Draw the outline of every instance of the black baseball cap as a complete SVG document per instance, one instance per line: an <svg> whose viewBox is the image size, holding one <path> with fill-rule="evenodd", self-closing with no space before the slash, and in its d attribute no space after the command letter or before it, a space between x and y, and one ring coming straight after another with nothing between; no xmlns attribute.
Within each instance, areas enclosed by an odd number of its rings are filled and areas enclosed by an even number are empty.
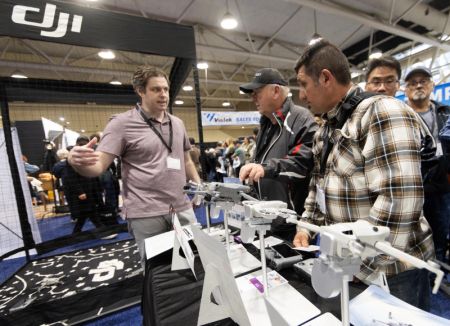
<svg viewBox="0 0 450 326"><path fill-rule="evenodd" d="M406 74L405 78L405 82L406 81L411 78L413 74L417 73L421 73L431 78L432 76L431 70L428 68L424 66L418 66L413 68Z"/></svg>
<svg viewBox="0 0 450 326"><path fill-rule="evenodd" d="M257 71L254 76L253 81L250 83L244 84L239 87L242 92L247 93L252 93L256 89L264 86L270 84L276 84L286 86L288 85L287 81L283 77L280 72L276 69L270 68L264 68Z"/></svg>

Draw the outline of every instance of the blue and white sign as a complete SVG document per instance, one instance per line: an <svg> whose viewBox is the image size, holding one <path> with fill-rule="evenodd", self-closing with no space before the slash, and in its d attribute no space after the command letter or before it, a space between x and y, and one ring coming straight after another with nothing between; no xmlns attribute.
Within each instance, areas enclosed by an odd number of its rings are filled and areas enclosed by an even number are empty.
<svg viewBox="0 0 450 326"><path fill-rule="evenodd" d="M260 119L261 115L258 111L243 111L239 112L219 111L202 111L202 126L215 126L238 125L252 125L259 124Z"/></svg>
<svg viewBox="0 0 450 326"><path fill-rule="evenodd" d="M431 95L431 98L436 101L447 105L450 105L450 83L436 85ZM403 92L399 95L395 97L403 101L406 101L406 96Z"/></svg>

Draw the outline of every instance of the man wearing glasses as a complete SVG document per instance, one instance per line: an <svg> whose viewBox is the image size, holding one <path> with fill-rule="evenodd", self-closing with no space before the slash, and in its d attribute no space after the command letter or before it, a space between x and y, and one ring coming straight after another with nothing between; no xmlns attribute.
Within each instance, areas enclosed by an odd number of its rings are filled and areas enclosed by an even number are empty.
<svg viewBox="0 0 450 326"><path fill-rule="evenodd" d="M395 95L399 88L399 81L401 74L401 67L399 62L395 59L391 57L383 57L385 58L374 59L369 61L367 69L365 91L383 94L389 96L395 96Z"/></svg>
<svg viewBox="0 0 450 326"><path fill-rule="evenodd" d="M419 66L414 68L406 74L405 79L406 86L405 91L408 100L408 104L414 109L427 125L435 140L437 145L436 155L440 160L441 173L436 172L435 176L430 175L424 177L424 204L423 208L424 214L432 229L436 254L436 258L444 262L447 245L447 237L449 228L450 214L450 188L447 182L446 174L447 164L438 135L440 130L444 127L447 120L450 115L450 107L430 99L434 86L431 72L428 68Z"/></svg>

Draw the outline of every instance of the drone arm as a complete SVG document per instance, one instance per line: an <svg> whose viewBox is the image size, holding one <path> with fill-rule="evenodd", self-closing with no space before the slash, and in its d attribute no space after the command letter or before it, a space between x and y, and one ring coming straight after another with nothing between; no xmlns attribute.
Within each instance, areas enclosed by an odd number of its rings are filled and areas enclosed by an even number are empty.
<svg viewBox="0 0 450 326"><path fill-rule="evenodd" d="M404 261L418 268L422 268L426 269L432 273L436 275L432 292L436 294L439 288L441 282L443 278L444 274L442 270L440 270L439 265L431 261L426 262L397 249L391 246L388 242L384 241L380 241L375 244L375 248L379 251L396 258L400 260Z"/></svg>

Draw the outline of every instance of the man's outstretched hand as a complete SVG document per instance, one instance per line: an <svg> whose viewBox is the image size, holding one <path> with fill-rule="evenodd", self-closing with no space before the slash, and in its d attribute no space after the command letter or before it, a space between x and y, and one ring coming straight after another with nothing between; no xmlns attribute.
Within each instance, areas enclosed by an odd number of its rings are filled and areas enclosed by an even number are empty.
<svg viewBox="0 0 450 326"><path fill-rule="evenodd" d="M97 139L95 136L89 143L83 146L77 146L73 147L69 153L68 160L69 164L76 167L79 166L86 166L95 165L99 159L99 155L95 152L94 147L97 143Z"/></svg>

